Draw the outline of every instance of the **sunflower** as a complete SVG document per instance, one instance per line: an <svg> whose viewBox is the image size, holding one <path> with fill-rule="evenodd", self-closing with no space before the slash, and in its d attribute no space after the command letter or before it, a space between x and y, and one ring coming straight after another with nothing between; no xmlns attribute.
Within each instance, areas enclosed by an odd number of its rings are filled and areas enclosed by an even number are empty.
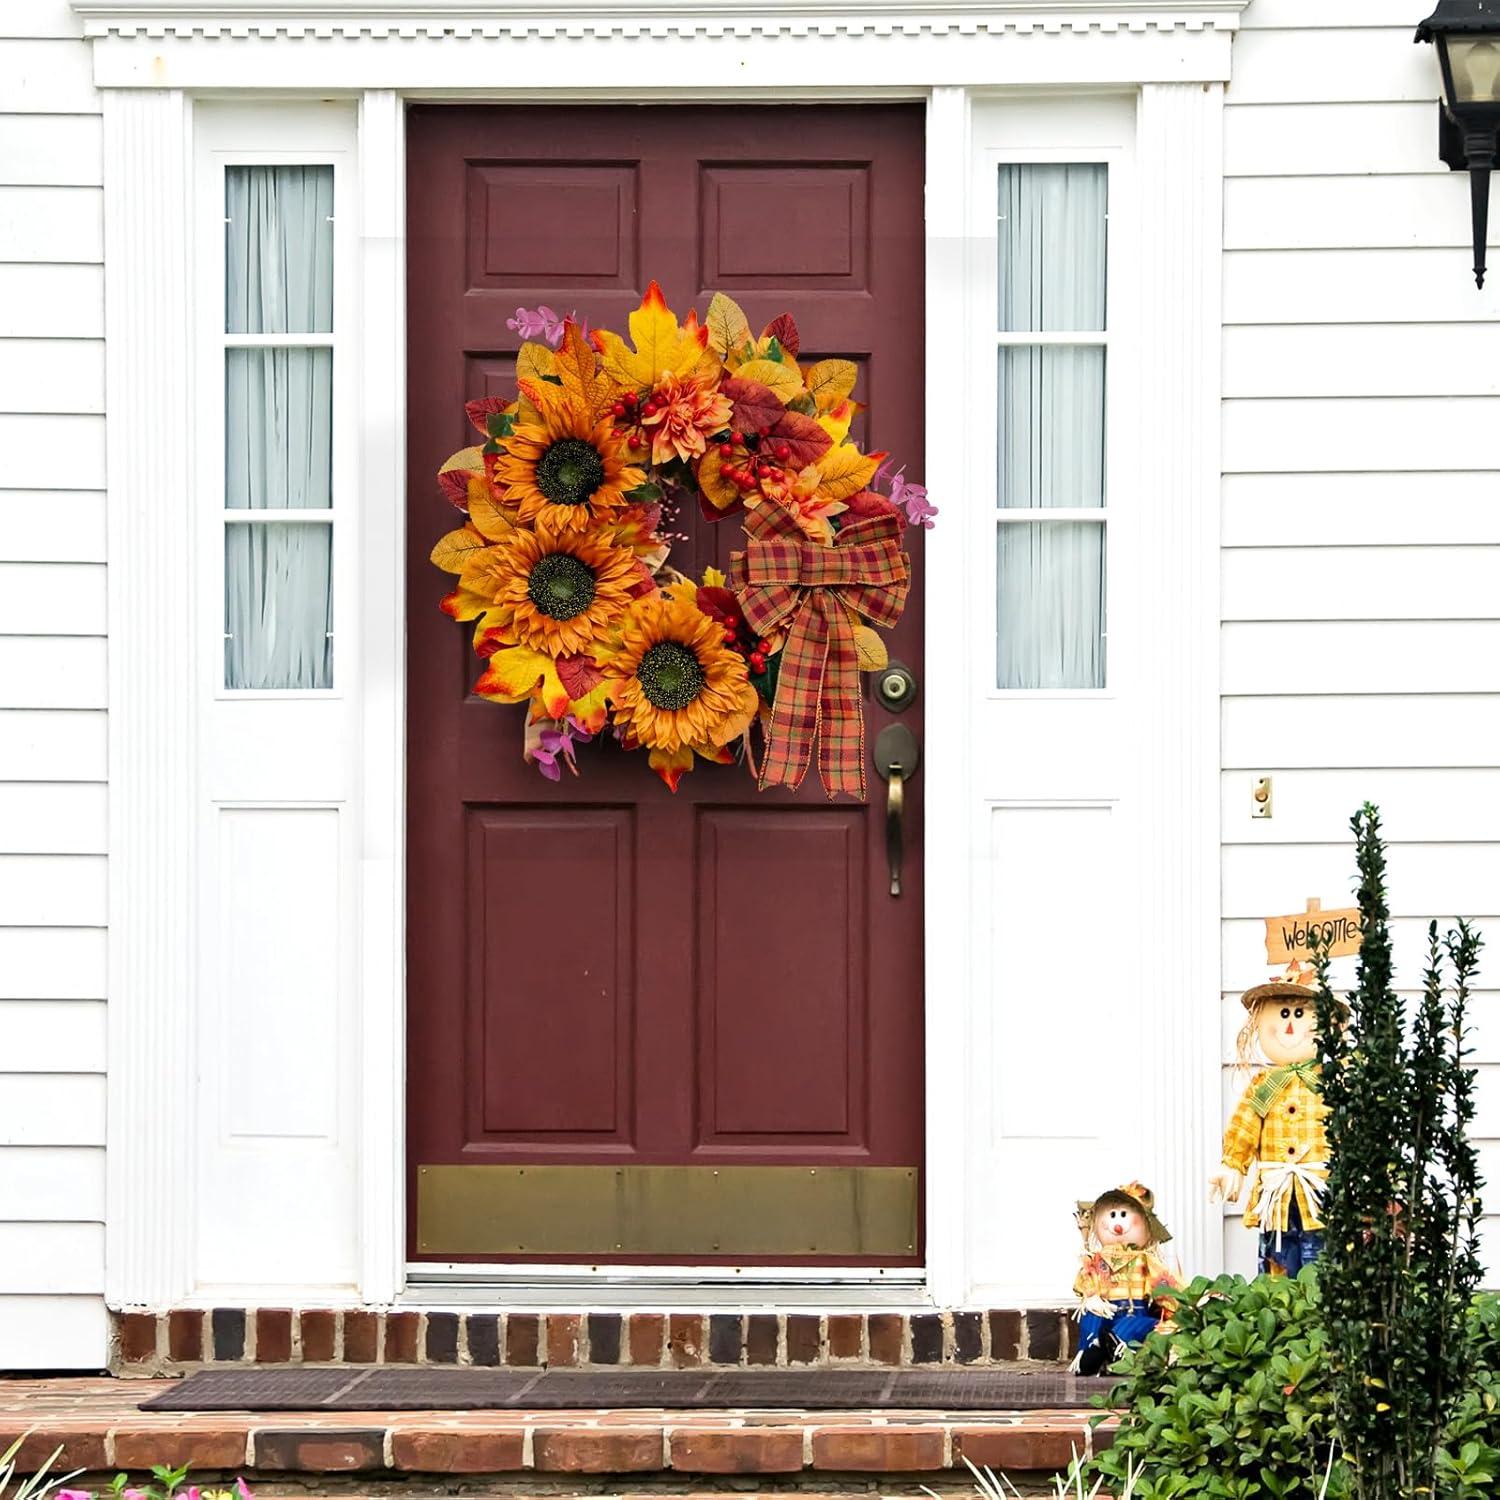
<svg viewBox="0 0 1500 1500"><path fill-rule="evenodd" d="M539 527L535 532L516 528L494 547L485 549L483 561L465 575L470 590L487 595L507 622L506 634L519 644L555 657L580 654L622 617L641 572L632 549L611 546L591 534Z"/></svg>
<svg viewBox="0 0 1500 1500"><path fill-rule="evenodd" d="M744 659L726 646L721 626L700 611L690 597L677 598L665 593L637 602L625 616L618 650L604 669L614 678L614 719L627 742L666 752L694 750L716 760L715 748L727 745L745 731L757 712L758 698L749 682Z"/></svg>
<svg viewBox="0 0 1500 1500"><path fill-rule="evenodd" d="M626 494L646 482L643 471L631 463L626 440L615 436L608 415L598 419L590 416L586 407L560 394L537 411L538 421L519 424L504 442L504 453L495 460L495 481L509 506L518 508L521 522L579 531L627 504Z"/></svg>

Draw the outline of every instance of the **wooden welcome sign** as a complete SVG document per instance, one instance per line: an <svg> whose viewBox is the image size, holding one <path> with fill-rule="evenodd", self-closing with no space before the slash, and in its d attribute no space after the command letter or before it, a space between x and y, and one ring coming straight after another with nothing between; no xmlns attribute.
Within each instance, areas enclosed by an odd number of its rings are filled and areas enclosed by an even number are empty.
<svg viewBox="0 0 1500 1500"><path fill-rule="evenodd" d="M1361 944L1360 910L1356 907L1324 911L1318 898L1309 898L1304 912L1282 917L1265 918L1267 962L1273 964L1284 964L1296 959L1310 960L1313 956L1313 942L1322 942L1329 957L1339 957L1357 953Z"/></svg>

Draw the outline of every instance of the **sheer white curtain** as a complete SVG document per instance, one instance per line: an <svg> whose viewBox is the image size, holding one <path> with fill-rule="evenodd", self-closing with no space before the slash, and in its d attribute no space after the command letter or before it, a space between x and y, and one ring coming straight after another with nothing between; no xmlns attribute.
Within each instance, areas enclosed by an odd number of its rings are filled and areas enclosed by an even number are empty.
<svg viewBox="0 0 1500 1500"><path fill-rule="evenodd" d="M1011 336L998 353L998 504L1004 510L1099 508L1101 521L1008 520L999 525L997 543L997 685L1003 689L1098 688L1105 682L1105 490L1104 473L1105 349L1085 336L1105 330L1107 168L1100 164L1001 165L998 186L999 333ZM1069 345L1026 343L1026 333L1080 333L1086 341Z"/></svg>
<svg viewBox="0 0 1500 1500"><path fill-rule="evenodd" d="M1010 523L998 527L997 567L999 584L997 640L998 686L1011 689L1102 688L1105 680L1105 644L1102 626L1106 580L1102 525L1094 523L1057 522L1049 524Z"/></svg>
<svg viewBox="0 0 1500 1500"><path fill-rule="evenodd" d="M327 166L244 166L226 172L226 332L247 336L326 333L332 330L333 246L333 171ZM241 689L306 689L332 686L332 525L324 521L227 522L225 544L225 686ZM225 350L225 508L250 512L327 510L331 506L332 350L327 347L238 347Z"/></svg>

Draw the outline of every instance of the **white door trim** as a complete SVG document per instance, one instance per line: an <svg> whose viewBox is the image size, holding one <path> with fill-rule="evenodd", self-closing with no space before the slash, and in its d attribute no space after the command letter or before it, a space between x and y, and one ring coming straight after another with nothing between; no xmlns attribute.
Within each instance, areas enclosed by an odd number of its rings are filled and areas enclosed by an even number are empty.
<svg viewBox="0 0 1500 1500"><path fill-rule="evenodd" d="M1172 536L1152 638L1186 690L1149 750L1158 839L1140 881L1143 901L1184 940L1171 977L1145 992L1159 1009L1163 1052L1149 1163L1188 1226L1178 1236L1207 1266L1218 1263L1212 1212L1192 1213L1204 1144L1215 1130L1217 949L1217 554L1220 110L1241 0L1046 0L760 1L755 4L534 0L523 15L497 3L172 0L77 0L104 93L109 454L111 891L107 1295L113 1307L180 1305L194 1296L189 1178L193 1134L192 837L194 639L182 584L190 574L192 343L182 296L188 252L193 92L271 99L303 88L360 98L360 310L362 719L359 994L359 1301L390 1303L404 1288L403 876L404 98L637 99L635 50L649 46L653 76L734 81L651 90L655 99L911 97L928 99L927 313L929 369L943 366L966 327L962 268L970 96L975 86L1139 87L1143 325L1151 330L1141 415L1165 440L1149 445L1141 487ZM969 1263L967 1215L986 1190L967 1165L975 1089L966 1066L972 1023L970 744L963 713L945 713L945 732L927 745L927 1300L949 1307L1007 1292L1002 1278ZM967 703L969 570L960 526L940 526L927 537L929 648L924 691L946 706ZM941 441L951 403L929 391L927 484L954 515L969 499L961 443ZM1181 1120L1202 1120L1203 1141L1168 1139ZM333 1289L281 1288L278 1293L338 1298Z"/></svg>

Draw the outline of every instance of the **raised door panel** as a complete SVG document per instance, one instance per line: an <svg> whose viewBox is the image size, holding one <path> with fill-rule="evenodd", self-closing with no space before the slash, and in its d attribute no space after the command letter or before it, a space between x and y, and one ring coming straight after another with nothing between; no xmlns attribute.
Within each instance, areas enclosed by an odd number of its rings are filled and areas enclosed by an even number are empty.
<svg viewBox="0 0 1500 1500"><path fill-rule="evenodd" d="M865 1144L867 1083L864 944L866 881L864 809L854 807L787 814L783 809L704 809L699 824L697 999L700 1101L699 1147L732 1143L859 1150Z"/></svg>
<svg viewBox="0 0 1500 1500"><path fill-rule="evenodd" d="M557 807L475 808L469 814L466 875L468 945L469 1055L477 1065L468 1068L470 1145L492 1142L629 1141L632 1112L634 829L629 809Z"/></svg>

